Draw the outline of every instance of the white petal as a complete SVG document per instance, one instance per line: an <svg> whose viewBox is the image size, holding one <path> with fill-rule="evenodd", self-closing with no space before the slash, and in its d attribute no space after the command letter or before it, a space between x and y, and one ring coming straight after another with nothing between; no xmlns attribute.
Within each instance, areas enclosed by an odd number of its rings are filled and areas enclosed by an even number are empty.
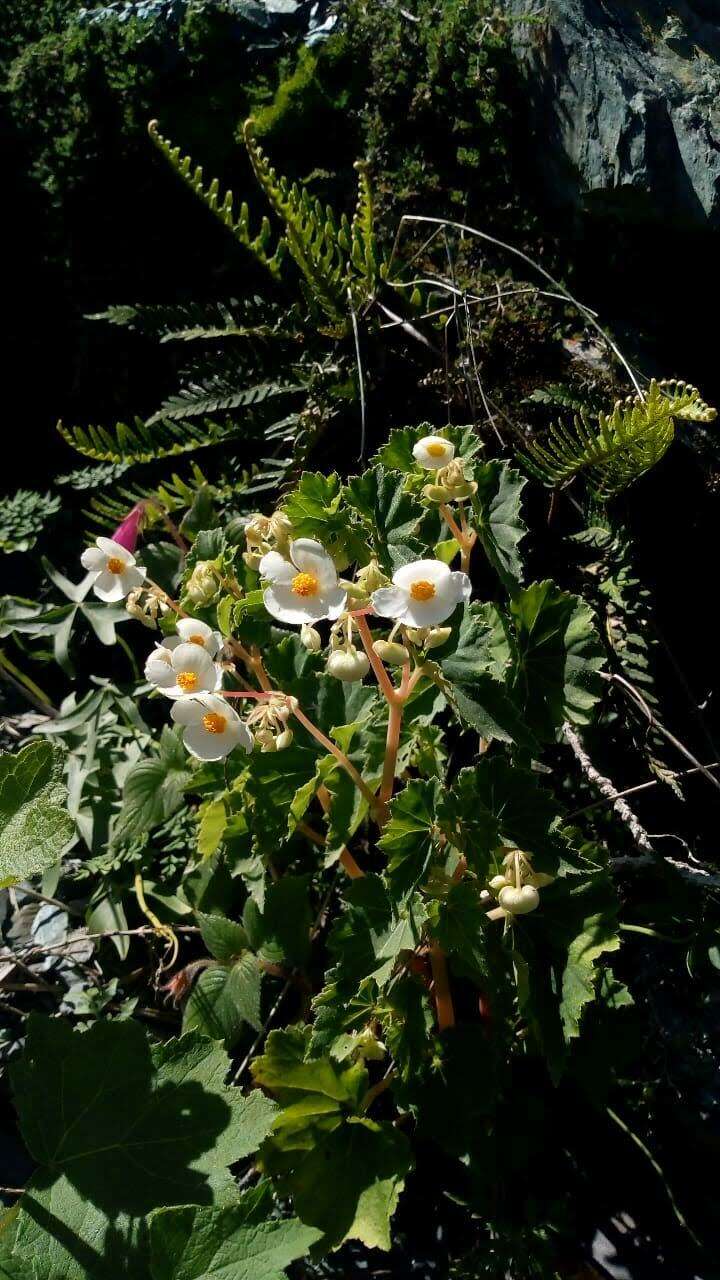
<svg viewBox="0 0 720 1280"><path fill-rule="evenodd" d="M107 603L113 603L122 599L126 593L123 588L120 576L105 570L98 575L93 585L93 591L97 597Z"/></svg>
<svg viewBox="0 0 720 1280"><path fill-rule="evenodd" d="M311 539L301 538L290 543L290 553L292 561L299 571L312 574L317 577L321 590L336 586L337 580L337 574L333 560L319 542Z"/></svg>
<svg viewBox="0 0 720 1280"><path fill-rule="evenodd" d="M217 695L213 693L207 693L203 695L201 700L205 711L221 715L230 720L239 719L237 713L229 700Z"/></svg>
<svg viewBox="0 0 720 1280"><path fill-rule="evenodd" d="M301 597L294 593L289 585L275 584L264 591L264 604L269 613L277 619L290 625L299 625L316 622L326 618L337 618L347 605L347 593L338 586L327 592L308 597Z"/></svg>
<svg viewBox="0 0 720 1280"><path fill-rule="evenodd" d="M455 595L456 603L468 602L472 593L472 585L469 577L466 573L458 571L451 572L451 581Z"/></svg>
<svg viewBox="0 0 720 1280"><path fill-rule="evenodd" d="M408 593L399 586L390 586L377 589L371 594L371 600L375 613L381 616L396 619L404 617L408 602Z"/></svg>
<svg viewBox="0 0 720 1280"><path fill-rule="evenodd" d="M227 732L219 733L208 733L201 723L191 725L185 729L183 736L184 745L190 754L201 760L211 761L222 759L228 755L235 745L232 737Z"/></svg>
<svg viewBox="0 0 720 1280"><path fill-rule="evenodd" d="M135 557L123 546L110 539L103 537L97 537L97 545L102 552L108 557L121 559L127 567L131 567L135 565Z"/></svg>
<svg viewBox="0 0 720 1280"><path fill-rule="evenodd" d="M427 436L419 440L413 448L413 455L416 461L424 468L430 470L436 470L445 466L453 459L455 451L454 445L449 441L439 436ZM442 447L442 453L435 456L429 450L429 446L438 446Z"/></svg>
<svg viewBox="0 0 720 1280"><path fill-rule="evenodd" d="M450 570L444 562L436 559L423 559L404 565L393 574L393 583L397 586L409 590L413 582L426 581L433 583L438 590L442 584L450 579Z"/></svg>
<svg viewBox="0 0 720 1280"><path fill-rule="evenodd" d="M173 636L168 636L164 638L162 643L163 647L172 652L175 649L182 643L185 643L180 636L177 635Z"/></svg>
<svg viewBox="0 0 720 1280"><path fill-rule="evenodd" d="M272 583L289 584L295 575L295 567L275 551L271 551L262 557L258 569L260 577Z"/></svg>
<svg viewBox="0 0 720 1280"><path fill-rule="evenodd" d="M326 590L323 595L325 610L324 617L333 621L339 617L345 610L347 606L347 593L341 586L334 586Z"/></svg>
<svg viewBox="0 0 720 1280"><path fill-rule="evenodd" d="M426 601L417 601L408 596L405 616L403 620L409 625L418 628L437 625L445 621L454 611L457 606L457 601L452 591L439 592L433 599Z"/></svg>
<svg viewBox="0 0 720 1280"><path fill-rule="evenodd" d="M208 709L203 698L186 697L175 702L169 712L174 723L186 726L200 724Z"/></svg>
<svg viewBox="0 0 720 1280"><path fill-rule="evenodd" d="M145 665L144 672L145 678L151 683L161 687L175 684L175 674L171 666L171 655L169 649L162 647L158 647L149 655Z"/></svg>
<svg viewBox="0 0 720 1280"><path fill-rule="evenodd" d="M238 718L229 722L226 732L226 735L233 741L233 747L240 747L248 754L252 751L254 743L253 737L245 722Z"/></svg>
<svg viewBox="0 0 720 1280"><path fill-rule="evenodd" d="M203 647L190 643L182 643L172 650L171 655L172 666L175 672L193 672L200 678L207 677L212 673L214 679L214 665L208 653Z"/></svg>
<svg viewBox="0 0 720 1280"><path fill-rule="evenodd" d="M118 575L124 596L134 590L141 586L145 578L146 570L140 566L132 565L119 575Z"/></svg>
<svg viewBox="0 0 720 1280"><path fill-rule="evenodd" d="M196 643L190 638L196 636L201 638L203 647L208 653L211 658L215 656L218 647L215 633L205 622L191 618L182 618L177 621L176 628L179 636L184 643Z"/></svg>
<svg viewBox="0 0 720 1280"><path fill-rule="evenodd" d="M84 550L80 558L83 568L100 572L105 568L107 557L97 546L92 546Z"/></svg>

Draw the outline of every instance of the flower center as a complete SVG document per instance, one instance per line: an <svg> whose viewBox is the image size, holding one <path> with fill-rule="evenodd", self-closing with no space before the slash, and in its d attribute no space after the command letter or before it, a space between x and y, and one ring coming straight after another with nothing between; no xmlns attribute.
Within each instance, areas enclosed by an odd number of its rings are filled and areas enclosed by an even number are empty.
<svg viewBox="0 0 720 1280"><path fill-rule="evenodd" d="M196 688L198 681L198 677L196 673L191 671L181 671L177 677L177 685L185 692L191 692Z"/></svg>
<svg viewBox="0 0 720 1280"><path fill-rule="evenodd" d="M410 588L410 594L413 600L421 602L426 602L434 598L436 592L435 585L431 582L427 580L418 580L413 582Z"/></svg>
<svg viewBox="0 0 720 1280"><path fill-rule="evenodd" d="M224 732L227 724L227 718L218 713L214 712L210 712L203 716L202 723L205 730L210 734L220 734Z"/></svg>
<svg viewBox="0 0 720 1280"><path fill-rule="evenodd" d="M199 634L194 634L188 637L188 643L192 643L199 646L204 647L205 642L203 636Z"/></svg>
<svg viewBox="0 0 720 1280"><path fill-rule="evenodd" d="M118 575L123 573L125 569L125 562L116 557L110 557L107 561L107 570L113 574Z"/></svg>
<svg viewBox="0 0 720 1280"><path fill-rule="evenodd" d="M305 598L313 596L317 594L319 589L318 579L313 574L302 572L293 577L292 588L293 593L301 597Z"/></svg>
<svg viewBox="0 0 720 1280"><path fill-rule="evenodd" d="M427 452L431 457L436 458L443 457L446 451L446 446L438 442L434 442L427 445Z"/></svg>

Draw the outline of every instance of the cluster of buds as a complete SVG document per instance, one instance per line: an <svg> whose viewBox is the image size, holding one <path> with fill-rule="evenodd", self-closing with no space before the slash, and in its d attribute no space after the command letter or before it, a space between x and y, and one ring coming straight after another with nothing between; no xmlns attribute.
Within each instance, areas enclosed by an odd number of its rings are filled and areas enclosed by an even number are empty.
<svg viewBox="0 0 720 1280"><path fill-rule="evenodd" d="M194 567L185 587L185 593L192 603L201 607L210 605L216 598L220 585L220 581L215 564L211 561L199 561Z"/></svg>
<svg viewBox="0 0 720 1280"><path fill-rule="evenodd" d="M390 578L382 571L376 558L373 557L366 565L357 570L354 581L342 580L342 584L355 608L366 606L369 602L373 592L390 584Z"/></svg>
<svg viewBox="0 0 720 1280"><path fill-rule="evenodd" d="M151 587L142 587L131 591L127 597L125 606L128 613L146 627L154 630L158 628L159 620L169 612L169 606L164 597Z"/></svg>
<svg viewBox="0 0 720 1280"><path fill-rule="evenodd" d="M271 551L275 551L282 555L287 555L292 529L289 519L282 511L277 511L268 517L258 513L251 515L245 527L246 550L243 554L243 560L250 569L257 570L263 557Z"/></svg>
<svg viewBox="0 0 720 1280"><path fill-rule="evenodd" d="M326 665L327 673L346 683L361 681L368 672L370 664L367 656L362 648L358 649L354 642L355 624L350 613L344 613L332 626L330 634L330 651Z"/></svg>
<svg viewBox="0 0 720 1280"><path fill-rule="evenodd" d="M453 459L444 467L437 471L434 482L423 487L422 492L424 497L432 503L441 504L465 501L473 496L477 491L477 482L466 478L463 461L459 459Z"/></svg>
<svg viewBox="0 0 720 1280"><path fill-rule="evenodd" d="M255 741L262 753L280 751L290 746L293 739L293 732L288 726L291 709L283 695L266 700L258 704L247 717L246 723L253 733Z"/></svg>
<svg viewBox="0 0 720 1280"><path fill-rule="evenodd" d="M445 626L434 626L419 628L406 628L405 635L413 646L426 652L444 645L452 633L452 628Z"/></svg>
<svg viewBox="0 0 720 1280"><path fill-rule="evenodd" d="M540 899L538 890L553 882L555 877L546 873L534 871L532 865L532 854L511 847L505 854L502 860L504 871L493 877L489 884L490 891L497 897L499 906L508 921L515 916L527 914L537 909Z"/></svg>

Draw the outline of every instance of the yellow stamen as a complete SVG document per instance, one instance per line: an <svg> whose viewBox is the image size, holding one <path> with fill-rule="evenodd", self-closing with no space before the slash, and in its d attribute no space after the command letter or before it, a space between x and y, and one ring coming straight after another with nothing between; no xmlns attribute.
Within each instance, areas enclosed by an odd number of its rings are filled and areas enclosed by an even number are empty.
<svg viewBox="0 0 720 1280"><path fill-rule="evenodd" d="M294 577L291 586L292 591L297 595L304 598L313 596L317 594L319 589L318 579L313 575L309 573L301 572Z"/></svg>
<svg viewBox="0 0 720 1280"><path fill-rule="evenodd" d="M421 602L426 602L434 598L436 591L434 584L427 580L419 580L411 584L410 590L410 594L413 600Z"/></svg>
<svg viewBox="0 0 720 1280"><path fill-rule="evenodd" d="M191 692L196 688L198 681L198 677L196 673L191 671L183 671L178 674L177 679L178 686L185 692Z"/></svg>
<svg viewBox="0 0 720 1280"><path fill-rule="evenodd" d="M426 445L426 450L429 455L434 458L439 458L444 456L447 448L444 444L434 442Z"/></svg>
<svg viewBox="0 0 720 1280"><path fill-rule="evenodd" d="M188 639L187 643L192 643L199 646L204 647L205 643L203 635L198 634L192 634Z"/></svg>
<svg viewBox="0 0 720 1280"><path fill-rule="evenodd" d="M111 557L107 560L107 564L106 566L108 571L116 575L122 574L124 572L126 565L122 560L116 557Z"/></svg>
<svg viewBox="0 0 720 1280"><path fill-rule="evenodd" d="M202 723L206 731L211 734L220 734L224 732L227 724L227 718L218 713L214 712L210 712L203 716Z"/></svg>

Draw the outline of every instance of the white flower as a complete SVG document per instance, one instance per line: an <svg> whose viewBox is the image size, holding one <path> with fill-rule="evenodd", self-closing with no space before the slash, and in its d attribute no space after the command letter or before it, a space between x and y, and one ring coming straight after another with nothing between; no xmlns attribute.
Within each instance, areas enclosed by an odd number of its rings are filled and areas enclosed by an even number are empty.
<svg viewBox="0 0 720 1280"><path fill-rule="evenodd" d="M329 674L342 681L350 683L362 680L369 670L369 660L365 653L358 651L355 646L351 645L346 648L339 648L330 654L327 661L327 670Z"/></svg>
<svg viewBox="0 0 720 1280"><path fill-rule="evenodd" d="M218 664L214 663L204 646L192 643L179 643L174 649L163 645L159 646L150 654L145 667L145 678L170 699L179 699L190 695L214 692L221 685L222 671Z"/></svg>
<svg viewBox="0 0 720 1280"><path fill-rule="evenodd" d="M269 583L264 592L264 604L269 613L279 621L294 625L313 623L324 618L335 620L346 608L347 592L338 585L337 573L332 559L319 542L303 538L289 543L289 561L273 550L264 555L259 566L260 576Z"/></svg>
<svg viewBox="0 0 720 1280"><path fill-rule="evenodd" d="M470 599L471 585L468 575L463 572L454 572L440 560L429 559L416 561L401 567L393 576L393 586L381 588L372 593L371 601L376 614L394 619L415 628L434 626L446 620L453 612L457 604Z"/></svg>
<svg viewBox="0 0 720 1280"><path fill-rule="evenodd" d="M223 643L221 633L213 630L206 623L196 619L185 617L177 620L176 627L177 636L167 636L163 641L163 647L173 650L182 644L194 644L205 650L212 659L216 657Z"/></svg>
<svg viewBox="0 0 720 1280"><path fill-rule="evenodd" d="M197 696L187 697L177 701L171 710L171 716L174 722L183 726L183 741L186 748L196 758L207 761L224 759L234 748L241 747L247 753L251 752L253 744L252 734L245 723L225 699L212 693L204 693Z"/></svg>
<svg viewBox="0 0 720 1280"><path fill-rule="evenodd" d="M455 447L451 442L441 436L427 436L420 439L413 447L413 456L420 466L427 470L438 470L449 464L454 459Z"/></svg>
<svg viewBox="0 0 720 1280"><path fill-rule="evenodd" d="M99 537L94 547L87 548L81 555L81 563L84 568L96 574L93 584L93 591L98 598L109 603L116 602L122 599L142 584L146 575L146 570L137 564L134 556L123 546L107 538Z"/></svg>

